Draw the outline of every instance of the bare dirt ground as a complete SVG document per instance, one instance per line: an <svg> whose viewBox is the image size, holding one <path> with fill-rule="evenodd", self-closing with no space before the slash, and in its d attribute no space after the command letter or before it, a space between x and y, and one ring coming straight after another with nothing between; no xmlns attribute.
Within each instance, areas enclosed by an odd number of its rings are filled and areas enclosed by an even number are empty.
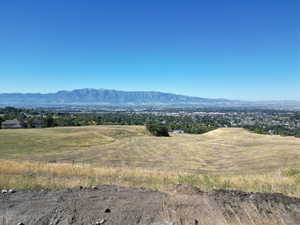
<svg viewBox="0 0 300 225"><path fill-rule="evenodd" d="M132 188L106 185L92 188L78 188L55 190L49 190L23 191L19 190L15 193L10 193L0 194L0 225L16 225L20 223L27 225L94 225L98 224L109 225L189 225L285 225L300 225L300 199L288 197L280 194L271 194L249 193L237 191L225 191L221 190L208 192L201 192L189 186L177 185L172 187L165 192L160 192L142 188Z"/></svg>

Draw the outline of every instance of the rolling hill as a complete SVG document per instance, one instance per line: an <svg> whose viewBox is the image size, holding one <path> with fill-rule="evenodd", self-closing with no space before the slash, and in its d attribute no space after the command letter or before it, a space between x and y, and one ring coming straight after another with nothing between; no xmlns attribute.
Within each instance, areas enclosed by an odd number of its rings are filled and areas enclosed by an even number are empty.
<svg viewBox="0 0 300 225"><path fill-rule="evenodd" d="M74 187L81 185L88 186L102 184L113 184L127 186L140 186L153 188L161 190L172 184L191 184L198 187L202 190L223 189L234 189L246 191L271 192L279 192L294 196L300 196L300 184L299 180L300 168L300 138L253 134L241 128L222 128L201 135L185 134L173 134L169 137L158 137L150 136L142 126L89 126L87 127L63 127L39 129L0 130L0 189L18 188L23 189Z"/></svg>
<svg viewBox="0 0 300 225"><path fill-rule="evenodd" d="M144 127L140 126L88 126L86 127L63 127L39 129L0 130L0 159L7 159L38 161L75 162L116 167L123 166L134 168L155 168L159 170L214 174L234 174L266 172L285 167L294 167L299 166L300 154L300 139L293 137L285 137L255 134L241 128L221 128L201 135L185 134L172 134L172 137L163 137L159 138L148 135Z"/></svg>

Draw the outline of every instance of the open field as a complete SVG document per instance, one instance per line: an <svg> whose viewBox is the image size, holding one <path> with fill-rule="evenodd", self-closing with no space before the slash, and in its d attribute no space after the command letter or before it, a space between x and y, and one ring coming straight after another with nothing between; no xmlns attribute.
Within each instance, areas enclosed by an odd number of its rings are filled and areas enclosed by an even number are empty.
<svg viewBox="0 0 300 225"><path fill-rule="evenodd" d="M170 137L155 137L147 135L145 129L139 126L91 126L89 127L53 128L41 129L0 130L0 158L9 160L78 163L91 164L96 167L117 167L140 168L148 168L166 171L213 174L254 174L264 172L271 172L281 168L300 167L300 138L286 137L254 134L240 128L228 128L218 129L201 135L183 134L175 134Z"/></svg>
<svg viewBox="0 0 300 225"><path fill-rule="evenodd" d="M81 185L86 186L101 184L113 184L125 186L142 186L162 190L172 184L191 184L199 187L203 190L220 189L237 189L246 191L267 192L279 192L293 196L300 196L300 170L290 168L300 168L300 139L289 137L284 137L254 134L243 129L231 128L218 129L202 135L174 134L170 137L157 137L149 136L143 127L135 126L92 126L84 127L13 130L0 130L0 188L16 188L23 189L73 187Z"/></svg>

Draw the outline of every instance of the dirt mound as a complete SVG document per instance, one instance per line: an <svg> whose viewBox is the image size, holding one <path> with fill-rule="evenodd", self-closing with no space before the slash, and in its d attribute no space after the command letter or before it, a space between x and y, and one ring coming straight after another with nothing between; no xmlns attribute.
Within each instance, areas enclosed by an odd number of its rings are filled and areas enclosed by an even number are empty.
<svg viewBox="0 0 300 225"><path fill-rule="evenodd" d="M207 193L201 192L196 193L193 191L187 194L185 191L181 193L177 191L169 194L163 203L163 207L164 217L167 221L171 221L175 224L212 225L292 225L296 225L300 224L300 199L288 197L280 194L247 193L239 191L232 191L216 190ZM183 186L178 189L182 190Z"/></svg>
<svg viewBox="0 0 300 225"><path fill-rule="evenodd" d="M0 225L16 225L20 223L27 225L90 225L94 224L113 225L132 225L136 224L145 225L216 225L252 225L256 224L260 225L300 225L300 199L287 197L280 194L272 194L246 193L238 191L227 191L219 190L206 193L187 186L177 185L172 188L169 192L164 193L141 188L130 188L114 186L102 186L91 188L78 188L58 190L26 191L18 191L15 193L10 193L0 194Z"/></svg>
<svg viewBox="0 0 300 225"><path fill-rule="evenodd" d="M100 186L96 188L81 188L47 191L18 191L12 194L1 195L0 202L0 225L17 225L20 221L26 225L68 225L73 224L79 225L102 224L133 224L149 224L154 223L156 218L160 211L159 203L165 194L153 191L142 189L129 188L113 186Z"/></svg>

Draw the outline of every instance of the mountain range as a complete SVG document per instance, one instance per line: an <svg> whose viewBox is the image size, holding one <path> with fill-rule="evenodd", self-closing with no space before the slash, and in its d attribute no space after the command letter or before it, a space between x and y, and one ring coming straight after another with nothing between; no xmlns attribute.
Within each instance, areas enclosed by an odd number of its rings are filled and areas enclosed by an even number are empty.
<svg viewBox="0 0 300 225"><path fill-rule="evenodd" d="M41 106L64 105L102 105L125 106L145 105L146 106L212 106L227 107L252 107L270 106L278 108L283 107L296 108L300 107L300 102L294 101L279 101L257 102L231 100L220 98L215 99L207 98L194 97L169 93L150 91L125 91L106 89L91 89L88 88L84 89L78 89L70 91L59 91L55 93L49 93L45 94L37 93L6 93L0 94L0 106Z"/></svg>
<svg viewBox="0 0 300 225"><path fill-rule="evenodd" d="M42 94L40 93L8 93L0 94L0 104L47 104L92 104L115 105L140 104L151 105L164 104L168 105L173 104L199 104L211 102L217 103L226 101L227 102L230 100L222 99L212 99L180 95L168 93L149 91L124 91L105 89L87 89L80 89L69 91L59 91L55 93Z"/></svg>

